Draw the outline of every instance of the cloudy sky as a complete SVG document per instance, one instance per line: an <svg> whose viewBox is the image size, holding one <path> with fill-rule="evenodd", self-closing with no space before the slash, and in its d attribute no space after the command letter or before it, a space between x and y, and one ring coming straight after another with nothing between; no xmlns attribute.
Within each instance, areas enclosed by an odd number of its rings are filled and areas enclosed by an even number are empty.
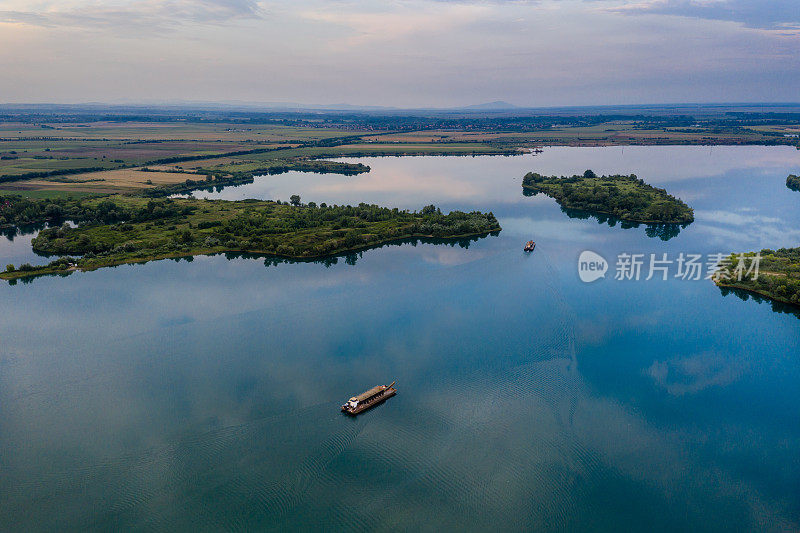
<svg viewBox="0 0 800 533"><path fill-rule="evenodd" d="M389 0L385 1L303 0L0 0L0 102L244 101L413 106L453 106L501 100L524 106L702 102L800 102L800 0Z"/></svg>

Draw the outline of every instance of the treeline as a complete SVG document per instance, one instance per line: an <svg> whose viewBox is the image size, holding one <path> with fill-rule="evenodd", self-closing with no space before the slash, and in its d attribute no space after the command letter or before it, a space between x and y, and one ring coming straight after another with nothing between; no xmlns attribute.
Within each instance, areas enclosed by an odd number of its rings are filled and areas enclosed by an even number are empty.
<svg viewBox="0 0 800 533"><path fill-rule="evenodd" d="M299 160L286 163L280 163L245 172L236 172L220 175L219 171L200 169L195 172L186 174L206 176L202 179L188 179L181 183L159 186L143 190L141 194L147 197L164 197L179 194L186 194L199 190L211 191L225 187L253 183L255 176L267 174L272 175L295 171L321 173L334 173L348 175L353 175L370 171L370 167L359 163L349 163L329 161L303 160ZM146 171L152 171L149 167Z"/></svg>
<svg viewBox="0 0 800 533"><path fill-rule="evenodd" d="M370 167L361 163L350 163L321 160L298 160L282 164L274 165L249 172L255 175L266 173L267 174L279 174L291 171L309 172L322 174L327 173L333 173L347 175L355 175L370 172Z"/></svg>
<svg viewBox="0 0 800 533"><path fill-rule="evenodd" d="M727 258L727 262L721 269L717 284L721 286L738 288L758 293L777 301L800 306L800 247L796 248L782 248L774 251L770 249L761 249L758 267L758 276L754 276L753 262L756 255L753 251L744 255L741 266L739 254L733 254ZM742 280L738 279L737 267L742 270Z"/></svg>
<svg viewBox="0 0 800 533"><path fill-rule="evenodd" d="M486 233L499 230L499 225L493 214L454 212L444 214L432 205L418 212L391 209L362 203L357 206L333 206L312 204L293 206L277 202L207 202L193 200L171 199L158 201L151 200L141 207L122 205L107 199L87 209L103 222L73 228L68 225L41 231L33 243L34 251L57 255L84 255L88 258L112 255L167 255L174 252L211 251L248 251L292 257L316 257L369 246L390 240L418 236L448 238ZM217 204L211 216L196 211L209 204Z"/></svg>
<svg viewBox="0 0 800 533"><path fill-rule="evenodd" d="M34 274L61 272L68 268L92 269L116 264L161 258L223 252L246 252L300 259L325 257L415 237L456 239L492 233L501 229L493 213L455 211L445 214L432 204L414 212L362 203L356 206L301 203L299 196L293 195L290 203L249 200L234 202L176 198L158 199L124 196L102 198L35 200L14 196L0 197L0 213L4 224L47 223L54 227L42 230L33 241L33 251L58 256L81 256L77 259L41 267L12 268L0 276L8 279ZM65 221L78 222L77 228Z"/></svg>
<svg viewBox="0 0 800 533"><path fill-rule="evenodd" d="M786 180L786 186L790 189L794 191L800 191L800 176L794 175L789 175Z"/></svg>
<svg viewBox="0 0 800 533"><path fill-rule="evenodd" d="M265 252L292 257L323 256L343 250L369 246L392 239L422 236L437 238L448 238L492 232L499 229L499 224L492 213L454 211L446 215L434 206L427 206L419 212L411 212L362 203L357 206L328 206L324 203L319 206L313 203L299 208L283 208L279 217L271 210L249 211L211 229L211 237L227 248L245 250L254 248ZM293 233L299 238L286 239Z"/></svg>
<svg viewBox="0 0 800 533"><path fill-rule="evenodd" d="M119 166L115 167L89 167L51 170L45 171L36 171L17 174L0 175L0 183L52 177L72 174L76 174L108 170L114 168L119 168Z"/></svg>
<svg viewBox="0 0 800 533"><path fill-rule="evenodd" d="M540 192L552 197L564 208L595 213L609 214L626 221L648 223L688 224L694 220L693 210L682 201L670 194L664 189L651 186L634 175L597 176L593 171L588 170L583 174L570 177L544 176L537 173L527 173L523 179L523 188L531 191L535 194Z"/></svg>
<svg viewBox="0 0 800 533"><path fill-rule="evenodd" d="M287 149L292 147L270 147L268 148L261 148L208 154L190 155L174 156L147 161L145 165L169 164L183 162L204 160L211 159L216 159L222 157L226 157L246 155L257 154L274 151Z"/></svg>
<svg viewBox="0 0 800 533"><path fill-rule="evenodd" d="M35 199L14 195L0 196L0 228L18 226L34 225L47 223L54 224L68 219L77 223L98 224L113 224L121 222L138 222L191 214L193 207L188 205L181 206L169 200L151 200L142 205L129 202L114 201L110 199L101 200L93 199L58 198L50 199Z"/></svg>

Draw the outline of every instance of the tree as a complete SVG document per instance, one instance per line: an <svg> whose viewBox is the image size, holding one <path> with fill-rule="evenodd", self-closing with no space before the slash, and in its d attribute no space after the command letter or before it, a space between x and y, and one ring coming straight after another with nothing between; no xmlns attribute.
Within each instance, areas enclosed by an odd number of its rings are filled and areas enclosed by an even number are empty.
<svg viewBox="0 0 800 533"><path fill-rule="evenodd" d="M583 176L585 179L593 179L597 177L595 173L591 170L587 169L584 173Z"/></svg>
<svg viewBox="0 0 800 533"><path fill-rule="evenodd" d="M300 196L295 194L290 196L290 203L295 206L299 206L301 202L301 198Z"/></svg>
<svg viewBox="0 0 800 533"><path fill-rule="evenodd" d="M6 272L10 273L15 271L15 266L12 264L8 264L6 267Z"/></svg>

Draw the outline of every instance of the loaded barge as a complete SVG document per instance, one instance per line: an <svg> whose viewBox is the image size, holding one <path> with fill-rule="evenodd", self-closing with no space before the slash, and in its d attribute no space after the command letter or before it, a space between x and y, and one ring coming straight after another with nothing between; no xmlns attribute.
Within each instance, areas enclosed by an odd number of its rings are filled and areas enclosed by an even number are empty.
<svg viewBox="0 0 800 533"><path fill-rule="evenodd" d="M379 385L359 395L350 398L347 402L340 407L342 411L350 415L356 415L381 403L387 399L395 395L397 391L394 387L396 382L393 382L389 385Z"/></svg>

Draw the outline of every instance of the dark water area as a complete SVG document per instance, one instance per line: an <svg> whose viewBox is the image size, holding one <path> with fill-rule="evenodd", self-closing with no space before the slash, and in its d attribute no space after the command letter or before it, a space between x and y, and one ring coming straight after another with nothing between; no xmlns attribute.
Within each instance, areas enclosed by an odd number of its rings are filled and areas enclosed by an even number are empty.
<svg viewBox="0 0 800 533"><path fill-rule="evenodd" d="M617 280L614 273L619 254L703 255L800 245L800 208L784 180L800 166L800 151L784 147L617 147L609 148L547 148L542 154L513 157L421 157L352 159L370 165L371 173L353 176L292 173L258 178L252 184L196 195L232 199L259 198L355 204L361 201L416 210L433 202L444 210L492 210L504 228L499 234L462 243L399 243L323 262L288 262L271 258L221 255L116 267L0 288L0 530L107 529L213 530L230 529L436 530L797 530L800 526L800 318L793 309L698 280L661 279ZM629 227L606 218L563 212L551 198L524 196L520 182L525 172L572 175L589 168L598 173L633 173L681 198L695 209L696 221L674 233L666 228ZM354 419L343 416L337 407L353 394L397 379L398 396ZM578 256L587 249L602 255L611 266L605 277L586 284L578 277ZM538 244L531 255L521 250L529 238ZM9 244L1 242L0 259L8 263Z"/></svg>

